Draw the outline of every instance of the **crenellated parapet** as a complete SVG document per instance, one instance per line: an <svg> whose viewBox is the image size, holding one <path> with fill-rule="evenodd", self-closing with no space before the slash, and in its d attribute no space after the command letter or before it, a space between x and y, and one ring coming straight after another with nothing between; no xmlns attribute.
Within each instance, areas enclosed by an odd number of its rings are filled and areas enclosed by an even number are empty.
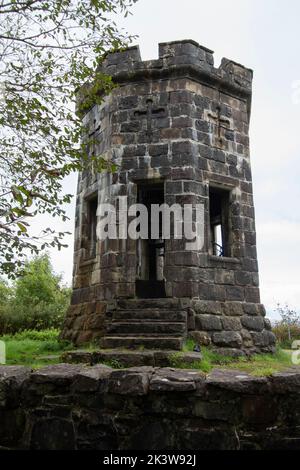
<svg viewBox="0 0 300 470"><path fill-rule="evenodd" d="M196 42L192 40L182 40L159 44L159 55L158 59L143 61L141 59L140 51L138 46L134 46L122 51L108 54L102 63L101 70L106 73L112 76L114 81L118 83L151 79L176 77L181 78L191 78L204 84L208 84L222 90L231 92L233 96L248 98L250 108L253 73L252 70L224 57L218 69L214 65L214 58L213 51L200 45Z"/></svg>

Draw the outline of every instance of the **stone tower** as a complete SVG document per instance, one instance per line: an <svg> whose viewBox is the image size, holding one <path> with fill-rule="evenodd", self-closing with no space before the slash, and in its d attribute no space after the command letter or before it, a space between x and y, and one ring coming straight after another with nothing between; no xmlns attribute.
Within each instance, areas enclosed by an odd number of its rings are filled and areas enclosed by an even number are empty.
<svg viewBox="0 0 300 470"><path fill-rule="evenodd" d="M73 289L72 301L65 322L62 336L78 344L97 339L103 348L133 347L180 349L186 337L192 337L198 343L240 354L274 350L275 339L260 301L254 211L248 135L251 105L252 71L230 60L223 59L219 68L214 67L213 52L191 40L185 40L159 44L159 59L142 62L138 47L108 55L102 66L104 72L112 76L117 86L102 104L91 106L83 117L91 150L117 165L117 172L94 174L86 172L79 175L76 210ZM185 240L175 238L150 240L116 239L96 240L97 208L106 201L116 206L119 196L128 196L128 205L141 202L148 207L152 204L204 204L204 243L201 249L186 250Z"/></svg>

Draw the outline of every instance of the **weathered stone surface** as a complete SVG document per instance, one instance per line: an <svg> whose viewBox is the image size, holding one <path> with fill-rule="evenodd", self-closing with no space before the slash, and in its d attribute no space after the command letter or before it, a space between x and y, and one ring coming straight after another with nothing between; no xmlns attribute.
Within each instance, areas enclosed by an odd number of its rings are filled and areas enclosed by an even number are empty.
<svg viewBox="0 0 300 470"><path fill-rule="evenodd" d="M242 328L241 322L239 318L235 317L223 317L222 320L222 325L224 330L229 331L240 331Z"/></svg>
<svg viewBox="0 0 300 470"><path fill-rule="evenodd" d="M123 395L143 395L147 394L149 386L149 382L152 372L152 368L146 368L136 369L135 368L124 370L118 370L111 372L109 379L108 386L108 392Z"/></svg>
<svg viewBox="0 0 300 470"><path fill-rule="evenodd" d="M243 304L235 302L226 302L224 306L224 311L225 315L232 317L233 316L242 316L243 314Z"/></svg>
<svg viewBox="0 0 300 470"><path fill-rule="evenodd" d="M29 368L21 366L0 366L0 447L15 448L23 436L26 426L26 418L24 409L20 406L21 400L22 389L28 380L31 374L31 370Z"/></svg>
<svg viewBox="0 0 300 470"><path fill-rule="evenodd" d="M77 350L75 351L70 351L64 352L61 356L62 363L63 362L67 363L80 364L87 364L92 365L92 352L91 352L84 350Z"/></svg>
<svg viewBox="0 0 300 470"><path fill-rule="evenodd" d="M187 315L187 330L190 331L194 331L195 329L195 312L192 308L188 308Z"/></svg>
<svg viewBox="0 0 300 470"><path fill-rule="evenodd" d="M248 303L244 303L243 306L244 313L248 315L255 315L255 317L258 313L258 308L257 304Z"/></svg>
<svg viewBox="0 0 300 470"><path fill-rule="evenodd" d="M112 371L110 367L103 365L97 365L90 368L84 369L77 374L75 378L74 382L72 386L72 390L74 393L95 392L100 390L102 393L107 390L108 384L108 379Z"/></svg>
<svg viewBox="0 0 300 470"><path fill-rule="evenodd" d="M235 410L233 404L227 403L212 403L205 401L199 400L195 402L194 413L196 417L202 418L209 421L223 421L231 423L234 419Z"/></svg>
<svg viewBox="0 0 300 470"><path fill-rule="evenodd" d="M57 418L46 418L37 420L33 425L30 442L30 449L35 450L71 450L76 448L75 441L75 432L73 423L69 420Z"/></svg>
<svg viewBox="0 0 300 470"><path fill-rule="evenodd" d="M225 331L218 333L214 333L212 337L213 343L217 345L217 346L233 348L240 348L242 345L242 338L240 334L236 332L230 331Z"/></svg>
<svg viewBox="0 0 300 470"><path fill-rule="evenodd" d="M264 328L264 320L262 317L244 316L241 318L241 322L243 326L249 330L254 331L262 331Z"/></svg>
<svg viewBox="0 0 300 470"><path fill-rule="evenodd" d="M182 360L184 363L185 364L193 364L198 363L200 364L203 358L202 353L200 352L187 352L182 354Z"/></svg>
<svg viewBox="0 0 300 470"><path fill-rule="evenodd" d="M84 367L76 379L76 383L78 382L78 378L84 382L91 382L96 388L96 384L98 375L100 380L102 376L106 377L106 372L112 370L111 366L113 369L127 367L131 368L140 367L170 367L174 365L174 358L177 358L185 364L189 364L203 360L201 352L176 352L172 350L137 351L123 351L113 350L114 351L101 350L92 352L92 361L93 367L87 367L87 364L83 362ZM74 354L74 358L75 364L79 364L81 355ZM73 363L72 359L73 355L70 353L68 357L70 362ZM83 356L83 360L86 360L85 356Z"/></svg>
<svg viewBox="0 0 300 470"><path fill-rule="evenodd" d="M250 375L246 373L235 370L229 370L215 369L210 373L208 375L206 381L208 387L214 387L239 393L248 394L261 394L268 393L270 389L268 379L265 377L255 377Z"/></svg>
<svg viewBox="0 0 300 470"><path fill-rule="evenodd" d="M221 320L218 316L212 315L197 315L196 318L196 328L199 330L206 331L210 331L214 330L215 331L222 330L222 324Z"/></svg>
<svg viewBox="0 0 300 470"><path fill-rule="evenodd" d="M116 351L97 351L93 352L92 361L93 364L102 363L106 363L111 364L118 367L128 367L151 366L155 366L154 353L150 351L123 351L125 352L114 350Z"/></svg>
<svg viewBox="0 0 300 470"><path fill-rule="evenodd" d="M171 368L158 368L145 367L117 370L113 370L101 365L68 368L64 367L43 369L43 381L32 381L37 372L8 366L1 368L0 377L6 376L7 393L14 392L17 401L0 406L0 449L64 450L87 449L103 450L158 449L209 449L220 450L241 449L274 450L299 449L300 435L300 368L295 366L267 377L256 377L237 370L215 369L206 375L198 370L183 370ZM68 383L72 384L67 393L62 394L62 376L67 376ZM36 386L34 398L28 383ZM21 386L15 393L16 382ZM45 386L51 384L45 395Z"/></svg>
<svg viewBox="0 0 300 470"><path fill-rule="evenodd" d="M227 450L239 450L240 446L238 437L236 434L235 428L227 425L222 427L219 423L218 426L206 426L194 424L191 421L186 423L185 428L186 432L180 436L180 443L183 449L189 449L193 450L196 449L200 451ZM226 428L226 434L224 431Z"/></svg>
<svg viewBox="0 0 300 470"><path fill-rule="evenodd" d="M199 331L195 331L191 333L191 337L195 342L196 344L205 346L209 346L211 343L211 338L209 334L205 332Z"/></svg>
<svg viewBox="0 0 300 470"><path fill-rule="evenodd" d="M173 392L187 392L196 389L196 381L200 381L203 379L203 375L198 371L187 370L169 369L158 369L154 374L150 382L150 390L164 392L162 391Z"/></svg>
<svg viewBox="0 0 300 470"><path fill-rule="evenodd" d="M202 301L198 300L193 302L194 310L195 308L196 313L201 314L212 314L221 315L222 313L222 306L220 302L208 301Z"/></svg>
<svg viewBox="0 0 300 470"><path fill-rule="evenodd" d="M61 363L63 364L52 365L44 367L35 371L31 374L30 379L33 383L39 384L48 383L54 383L58 385L70 385L74 378L74 374L79 373L83 369L82 365L65 364Z"/></svg>
<svg viewBox="0 0 300 470"><path fill-rule="evenodd" d="M243 343L246 348L251 348L253 347L253 344L252 335L248 330L244 329L242 329L241 332L240 332L243 339ZM248 353L248 349L247 350Z"/></svg>
<svg viewBox="0 0 300 470"><path fill-rule="evenodd" d="M251 425L264 425L268 427L274 425L277 419L278 413L278 407L276 399L273 395L271 398L268 394L264 395L259 395L247 396L243 398L242 403L242 408L243 418L245 422Z"/></svg>
<svg viewBox="0 0 300 470"><path fill-rule="evenodd" d="M219 355L226 357L237 358L245 357L246 356L246 352L245 354L244 350L231 347L213 347L213 351L214 351Z"/></svg>
<svg viewBox="0 0 300 470"><path fill-rule="evenodd" d="M300 392L300 371L296 368L290 370L276 373L270 378L271 384L273 388L276 392L281 394L289 392L299 394Z"/></svg>
<svg viewBox="0 0 300 470"><path fill-rule="evenodd" d="M271 346L275 345L276 341L276 337L275 336L272 332L267 330L263 330L262 332L251 332L251 334L253 341L254 345L258 347L264 347Z"/></svg>
<svg viewBox="0 0 300 470"><path fill-rule="evenodd" d="M23 366L0 366L0 408L14 407L14 406L18 405L18 398L21 388L26 380L30 377L31 373L31 369Z"/></svg>
<svg viewBox="0 0 300 470"><path fill-rule="evenodd" d="M264 327L265 329L270 331L272 330L272 326L270 320L266 318L264 318Z"/></svg>

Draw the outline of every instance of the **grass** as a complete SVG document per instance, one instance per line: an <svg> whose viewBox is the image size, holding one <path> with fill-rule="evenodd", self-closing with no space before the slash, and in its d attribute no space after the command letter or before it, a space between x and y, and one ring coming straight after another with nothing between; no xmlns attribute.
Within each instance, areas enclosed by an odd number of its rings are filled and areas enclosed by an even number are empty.
<svg viewBox="0 0 300 470"><path fill-rule="evenodd" d="M171 366L175 368L197 369L207 373L216 367L225 369L227 368L240 370L256 376L265 376L270 375L278 371L292 366L291 358L289 352L278 348L275 354L269 354L255 355L250 358L244 357L237 358L227 357L219 354L209 348L201 347L202 359L191 363L184 362L184 354L193 351L195 346L195 341L188 339L185 344L182 351L174 353L171 358ZM4 341L6 345L6 361L7 365L26 365L33 368L41 367L46 365L55 364L60 362L60 355L65 351L74 349L73 345L67 342L59 340L59 331L54 329L38 331L31 330L18 333L14 335L7 335L0 337L0 340ZM121 368L121 364L116 359L110 359L106 364L114 368ZM95 344L91 344L83 348L89 351L99 349Z"/></svg>
<svg viewBox="0 0 300 470"><path fill-rule="evenodd" d="M194 340L188 339L185 344L182 352L176 353L172 356L172 366L176 368L197 369L206 373L210 372L213 368L234 369L240 370L255 376L267 376L292 366L290 352L284 351L278 347L274 354L259 354L248 357L240 357L238 358L228 357L221 355L209 348L201 347L202 359L191 363L186 363L184 360L184 353L190 352L194 350L195 344Z"/></svg>
<svg viewBox="0 0 300 470"><path fill-rule="evenodd" d="M4 341L6 346L6 365L26 365L35 368L51 364L59 363L59 357L62 352L72 349L73 347L70 343L59 340L59 330L50 329L41 331L30 330L21 332L14 335L5 335L0 338L0 340ZM50 358L46 356L52 356Z"/></svg>
<svg viewBox="0 0 300 470"><path fill-rule="evenodd" d="M230 364L230 369L237 369L256 376L266 376L271 375L274 373L292 366L291 356L290 353L279 348L278 347L274 354L268 354L254 355L250 359L244 358L240 358L237 362Z"/></svg>

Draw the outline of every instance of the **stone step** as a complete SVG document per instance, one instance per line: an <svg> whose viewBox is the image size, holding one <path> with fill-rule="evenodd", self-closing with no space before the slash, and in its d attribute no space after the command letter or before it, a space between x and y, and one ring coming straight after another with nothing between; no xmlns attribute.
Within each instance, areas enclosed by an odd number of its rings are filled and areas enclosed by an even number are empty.
<svg viewBox="0 0 300 470"><path fill-rule="evenodd" d="M173 298L163 298L161 299L121 299L117 300L117 307L122 309L135 310L148 308L169 309L180 308L180 300Z"/></svg>
<svg viewBox="0 0 300 470"><path fill-rule="evenodd" d="M137 320L150 321L156 321L179 322L186 322L186 317L187 315L185 311L175 310L164 310L149 308L145 308L141 310L126 309L118 310L112 312L112 320L128 320L133 321Z"/></svg>
<svg viewBox="0 0 300 470"><path fill-rule="evenodd" d="M126 322L114 322L107 326L107 334L127 335L134 335L138 334L147 335L151 334L156 335L181 336L185 333L186 329L186 324L183 322L178 323L174 322L173 323L165 322L133 322L129 320Z"/></svg>
<svg viewBox="0 0 300 470"><path fill-rule="evenodd" d="M128 336L124 337L116 336L104 336L100 341L100 346L105 349L136 349L140 347L144 347L146 349L169 350L181 350L183 345L183 337L174 337L162 336L157 337L139 336Z"/></svg>

